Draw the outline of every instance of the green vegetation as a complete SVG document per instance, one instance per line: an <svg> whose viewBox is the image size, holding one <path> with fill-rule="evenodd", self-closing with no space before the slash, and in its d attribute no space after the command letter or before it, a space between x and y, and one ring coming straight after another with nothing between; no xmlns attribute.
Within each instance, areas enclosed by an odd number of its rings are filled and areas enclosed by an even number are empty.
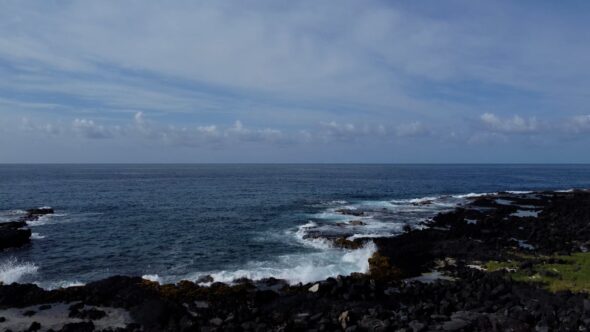
<svg viewBox="0 0 590 332"><path fill-rule="evenodd" d="M485 269L488 271L492 272L502 270L512 271L517 269L519 264L517 262L513 261L507 261L503 262L495 261L490 261L485 264Z"/></svg>
<svg viewBox="0 0 590 332"><path fill-rule="evenodd" d="M553 292L563 291L582 292L590 293L590 253L575 253L568 256L537 257L534 261L527 257L527 261L531 263L529 267L518 267L524 262L513 261L501 262L493 261L487 262L485 266L488 271L508 270L512 279L516 281L540 283Z"/></svg>

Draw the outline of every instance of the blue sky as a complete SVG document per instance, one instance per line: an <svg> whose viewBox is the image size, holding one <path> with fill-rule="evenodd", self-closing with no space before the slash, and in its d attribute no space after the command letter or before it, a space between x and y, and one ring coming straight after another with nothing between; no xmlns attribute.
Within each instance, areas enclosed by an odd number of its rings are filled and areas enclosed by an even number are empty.
<svg viewBox="0 0 590 332"><path fill-rule="evenodd" d="M586 1L427 1L411 2L379 1L94 1L0 1L0 162L459 162L590 162L590 20L590 4Z"/></svg>

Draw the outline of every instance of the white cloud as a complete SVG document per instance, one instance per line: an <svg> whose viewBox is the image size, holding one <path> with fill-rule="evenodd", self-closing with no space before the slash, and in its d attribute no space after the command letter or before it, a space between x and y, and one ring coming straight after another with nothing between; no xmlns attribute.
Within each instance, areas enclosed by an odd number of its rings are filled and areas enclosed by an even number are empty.
<svg viewBox="0 0 590 332"><path fill-rule="evenodd" d="M586 115L580 115L572 117L566 120L564 125L564 129L567 134L577 134L586 133L590 132L590 114Z"/></svg>
<svg viewBox="0 0 590 332"><path fill-rule="evenodd" d="M62 125L49 123L41 124L37 123L26 117L22 119L22 128L27 131L34 132L40 132L49 135L53 136L60 135L63 131Z"/></svg>
<svg viewBox="0 0 590 332"><path fill-rule="evenodd" d="M413 122L411 123L403 124L396 126L396 130L395 132L396 136L401 137L411 137L424 136L429 134L430 132L426 126L419 122Z"/></svg>
<svg viewBox="0 0 590 332"><path fill-rule="evenodd" d="M72 124L73 131L87 138L94 139L98 139L113 138L113 128L108 128L102 125L96 124L93 120L81 119L75 119Z"/></svg>
<svg viewBox="0 0 590 332"><path fill-rule="evenodd" d="M483 125L490 131L503 133L510 134L519 134L534 133L539 130L539 125L535 117L525 119L517 115L510 118L501 118L491 113L484 113L480 118Z"/></svg>
<svg viewBox="0 0 590 332"><path fill-rule="evenodd" d="M366 124L340 123L333 121L325 123L322 123L316 137L324 141L335 140L350 141L354 141L362 139L366 139L389 140L395 137L399 138L425 136L430 134L430 130L420 122L403 123L395 126L387 126L383 124Z"/></svg>

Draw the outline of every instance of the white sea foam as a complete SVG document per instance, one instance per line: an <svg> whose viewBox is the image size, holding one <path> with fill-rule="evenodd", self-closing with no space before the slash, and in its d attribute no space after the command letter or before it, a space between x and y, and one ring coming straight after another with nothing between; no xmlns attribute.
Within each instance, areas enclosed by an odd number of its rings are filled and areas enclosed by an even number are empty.
<svg viewBox="0 0 590 332"><path fill-rule="evenodd" d="M466 194L454 195L451 197L463 199L466 198L475 198L480 197L497 194L498 193L470 193Z"/></svg>
<svg viewBox="0 0 590 332"><path fill-rule="evenodd" d="M6 222L13 221L26 214L26 211L22 210L3 210L5 211L0 211L0 222Z"/></svg>
<svg viewBox="0 0 590 332"><path fill-rule="evenodd" d="M518 210L517 211L509 215L511 216L523 218L526 217L532 217L537 218L540 212L540 211L519 210Z"/></svg>
<svg viewBox="0 0 590 332"><path fill-rule="evenodd" d="M513 201L504 199L497 199L495 200L496 204L503 205L512 205Z"/></svg>
<svg viewBox="0 0 590 332"><path fill-rule="evenodd" d="M72 281L64 280L59 280L61 281L45 282L35 282L36 285L44 289L48 290L52 290L62 288L76 287L80 286L84 286L86 284L76 280Z"/></svg>
<svg viewBox="0 0 590 332"><path fill-rule="evenodd" d="M440 196L427 196L425 197L418 198L404 199L399 199L391 200L392 203L401 204L409 204L407 203L413 204L426 203L440 198Z"/></svg>
<svg viewBox="0 0 590 332"><path fill-rule="evenodd" d="M142 279L149 280L149 281L161 283L162 281L162 280L158 274L147 274L142 276Z"/></svg>
<svg viewBox="0 0 590 332"><path fill-rule="evenodd" d="M15 282L19 282L24 276L36 274L38 269L38 268L35 264L27 262L19 262L16 258L12 257L0 262L0 282L7 284L10 284Z"/></svg>
<svg viewBox="0 0 590 332"><path fill-rule="evenodd" d="M28 226L32 227L44 225L48 223L50 218L49 215L42 215L44 216L40 216L35 220L27 221Z"/></svg>
<svg viewBox="0 0 590 332"><path fill-rule="evenodd" d="M67 214L49 214L40 216L35 220L27 221L27 225L31 227L46 225L52 222L56 218L67 216Z"/></svg>
<svg viewBox="0 0 590 332"><path fill-rule="evenodd" d="M31 239L37 240L42 239L46 238L45 237L45 236L38 234L40 233L34 233L34 231L31 235Z"/></svg>
<svg viewBox="0 0 590 332"><path fill-rule="evenodd" d="M306 246L312 247L318 249L330 249L334 246L327 240L322 238L312 238L306 237L309 230L314 228L318 226L316 222L311 221L307 223L298 227L297 231L294 234L296 240L300 243Z"/></svg>
<svg viewBox="0 0 590 332"><path fill-rule="evenodd" d="M506 193L515 194L529 194L533 192L531 191L506 191Z"/></svg>
<svg viewBox="0 0 590 332"><path fill-rule="evenodd" d="M351 236L349 236L346 240L353 241L357 239L371 238L390 237L397 235L399 235L399 233L370 233L364 234L355 234Z"/></svg>
<svg viewBox="0 0 590 332"><path fill-rule="evenodd" d="M576 189L572 188L569 188L571 189L556 190L555 192L566 193L572 192Z"/></svg>
<svg viewBox="0 0 590 332"><path fill-rule="evenodd" d="M363 248L355 250L330 249L308 254L298 254L284 255L273 261L251 262L241 269L226 271L217 271L193 274L182 279L197 281L201 276L210 275L217 282L223 282L230 283L237 279L246 278L253 280L258 280L271 277L287 280L291 284L314 282L339 275L349 275L355 272L366 273L369 267L368 260L376 250L376 246L371 242L366 244Z"/></svg>

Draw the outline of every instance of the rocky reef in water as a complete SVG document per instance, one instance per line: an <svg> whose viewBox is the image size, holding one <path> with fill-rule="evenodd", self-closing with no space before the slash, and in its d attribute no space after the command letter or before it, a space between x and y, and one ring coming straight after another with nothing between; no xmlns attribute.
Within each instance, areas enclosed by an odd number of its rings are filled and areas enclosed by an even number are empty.
<svg viewBox="0 0 590 332"><path fill-rule="evenodd" d="M21 217L16 221L0 223L0 250L11 248L20 247L30 242L31 235L31 231L27 226L27 222L38 220L40 217L54 213L53 208L38 208L27 210L25 215Z"/></svg>
<svg viewBox="0 0 590 332"><path fill-rule="evenodd" d="M379 249L371 259L369 273L333 278L312 284L290 286L285 281L272 279L258 281L238 280L232 285L214 283L207 287L188 281L163 285L136 277L116 276L82 286L51 290L45 290L30 284L0 285L0 329L23 330L86 331L100 330L109 331L587 331L590 327L590 239L590 191L568 192L502 193L477 197L453 211L439 214L422 229L409 229L397 237L372 239ZM340 246L351 247L364 243L362 239L346 242L332 238Z"/></svg>

